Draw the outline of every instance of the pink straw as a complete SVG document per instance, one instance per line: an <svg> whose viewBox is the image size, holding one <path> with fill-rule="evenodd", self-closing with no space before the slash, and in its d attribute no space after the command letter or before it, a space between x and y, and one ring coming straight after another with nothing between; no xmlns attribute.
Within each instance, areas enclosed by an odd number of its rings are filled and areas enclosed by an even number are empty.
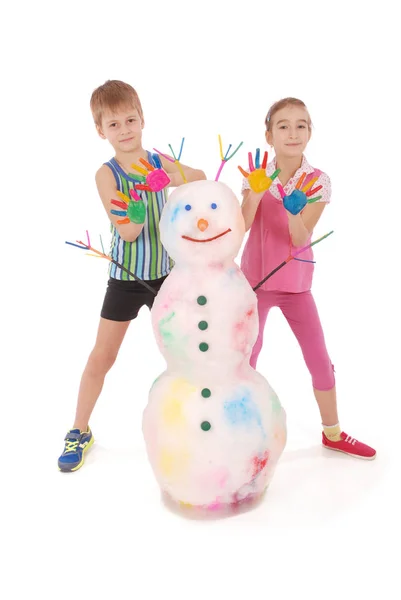
<svg viewBox="0 0 401 600"><path fill-rule="evenodd" d="M218 181L220 175L224 166L226 161L224 160L223 160L218 171L216 176L215 181Z"/></svg>
<svg viewBox="0 0 401 600"><path fill-rule="evenodd" d="M170 157L161 152L154 148L154 151L158 154L162 156L166 159L173 163L177 162L176 161Z"/></svg>

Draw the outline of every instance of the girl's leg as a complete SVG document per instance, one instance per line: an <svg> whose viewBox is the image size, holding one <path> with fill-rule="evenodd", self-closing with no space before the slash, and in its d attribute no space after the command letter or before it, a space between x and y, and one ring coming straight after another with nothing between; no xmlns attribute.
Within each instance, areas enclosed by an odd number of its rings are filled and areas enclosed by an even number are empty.
<svg viewBox="0 0 401 600"><path fill-rule="evenodd" d="M315 395L320 411L323 426L322 443L327 448L346 453L359 458L372 459L376 457L376 451L369 446L360 442L342 431L338 421L337 404L334 372L334 368L328 355L319 316L313 297L310 292L296 294L288 294L282 297L281 307L284 314L301 347L306 364L311 374Z"/></svg>
<svg viewBox="0 0 401 600"><path fill-rule="evenodd" d="M334 369L327 351L323 332L315 302L310 291L296 294L286 294L282 296L281 309L299 343L308 369L312 377L314 392L321 416L323 424L329 427L338 425L338 417Z"/></svg>
<svg viewBox="0 0 401 600"><path fill-rule="evenodd" d="M256 369L257 360L263 345L263 341L264 329L268 313L271 307L275 305L275 294L276 293L262 290L258 290L256 293L258 302L258 307L259 327L258 336L253 348L250 360L250 366Z"/></svg>
<svg viewBox="0 0 401 600"><path fill-rule="evenodd" d="M129 325L130 321L119 322L101 318L96 339L95 345L90 355L80 383L79 392L74 425L74 429L87 430L89 420L104 383L105 376L115 362L119 350Z"/></svg>

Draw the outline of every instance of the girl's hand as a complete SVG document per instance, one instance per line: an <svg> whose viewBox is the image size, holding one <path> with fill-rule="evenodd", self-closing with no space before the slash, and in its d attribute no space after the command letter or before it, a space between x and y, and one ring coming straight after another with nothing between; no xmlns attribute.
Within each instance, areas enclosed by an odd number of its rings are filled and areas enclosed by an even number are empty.
<svg viewBox="0 0 401 600"><path fill-rule="evenodd" d="M157 192L162 190L168 186L171 181L169 177L162 167L160 159L156 154L153 158L156 168L147 161L142 158L138 160L146 168L144 168L132 163L131 167L143 175L129 174L132 178L139 182L135 187L139 190L144 190L150 192Z"/></svg>
<svg viewBox="0 0 401 600"><path fill-rule="evenodd" d="M293 215L296 215L300 213L308 203L312 203L318 201L323 196L318 196L314 198L309 198L323 187L321 186L311 189L318 179L318 177L314 178L300 190L300 188L304 179L305 179L306 173L304 172L301 176L296 185L296 187L290 195L286 195L281 184L277 184L277 187L283 200L284 208Z"/></svg>
<svg viewBox="0 0 401 600"><path fill-rule="evenodd" d="M111 214L124 217L123 219L116 222L119 224L126 224L130 223L141 224L145 223L146 213L146 208L145 204L141 198L136 192L135 189L131 189L130 194L133 200L121 192L116 192L121 199L121 201L112 199L111 203L123 209L119 211L111 210Z"/></svg>
<svg viewBox="0 0 401 600"><path fill-rule="evenodd" d="M251 189L255 192L258 193L264 192L268 190L273 182L280 172L279 168L269 178L266 174L266 167L269 153L265 152L261 168L260 165L260 151L259 147L256 151L255 158L256 170L254 165L251 152L248 153L249 167L249 172L247 172L239 166L238 167L243 176L247 178Z"/></svg>

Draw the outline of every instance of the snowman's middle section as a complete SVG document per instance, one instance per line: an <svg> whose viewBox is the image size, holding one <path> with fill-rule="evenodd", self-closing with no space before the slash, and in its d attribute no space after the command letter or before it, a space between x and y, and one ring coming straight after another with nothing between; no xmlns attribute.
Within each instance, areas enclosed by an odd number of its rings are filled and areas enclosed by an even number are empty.
<svg viewBox="0 0 401 600"><path fill-rule="evenodd" d="M202 379L207 388L207 377L219 381L239 373L244 362L248 363L250 354L257 336L258 326L256 297L237 265L233 261L228 266L220 265L210 266L199 269L189 266L181 267L176 265L168 279L168 285L163 286L155 302L152 312L153 325L159 347L166 360L169 369L183 371L200 383Z"/></svg>

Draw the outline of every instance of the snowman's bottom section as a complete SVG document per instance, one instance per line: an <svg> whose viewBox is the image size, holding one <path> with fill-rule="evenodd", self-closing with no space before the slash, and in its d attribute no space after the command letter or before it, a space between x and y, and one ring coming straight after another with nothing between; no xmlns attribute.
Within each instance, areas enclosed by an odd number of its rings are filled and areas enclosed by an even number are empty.
<svg viewBox="0 0 401 600"><path fill-rule="evenodd" d="M202 520L221 518L237 515L251 510L260 505L264 498L267 488L262 493L250 495L241 500L237 500L229 504L224 504L219 501L206 505L196 505L174 500L167 492L162 492L162 498L165 505L171 510L176 513L195 520L201 519Z"/></svg>
<svg viewBox="0 0 401 600"><path fill-rule="evenodd" d="M286 444L286 422L285 413L276 395L265 379L250 367L237 378L233 372L231 380L214 384L208 377L208 387L204 387L200 381L188 380L184 375L166 371L153 385L143 419L143 430L149 459L158 482L164 495L184 508L196 507L212 511L253 503L261 497L273 476L275 467Z"/></svg>

